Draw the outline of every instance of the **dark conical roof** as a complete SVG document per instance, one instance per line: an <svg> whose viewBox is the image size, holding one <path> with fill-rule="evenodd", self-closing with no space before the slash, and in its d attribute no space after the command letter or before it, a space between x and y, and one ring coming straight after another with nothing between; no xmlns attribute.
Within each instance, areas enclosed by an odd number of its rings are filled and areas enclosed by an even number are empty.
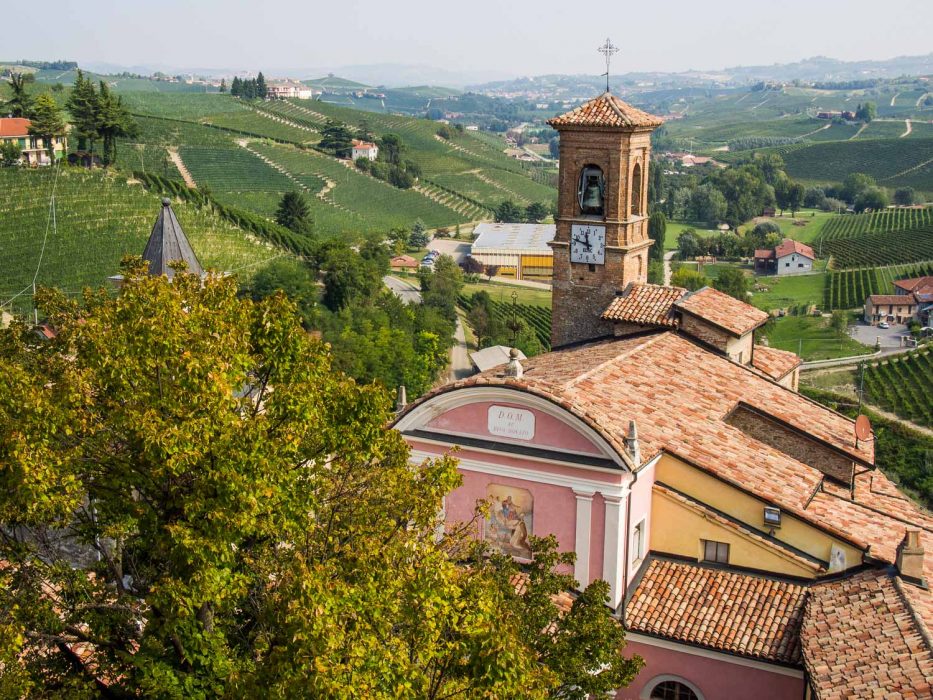
<svg viewBox="0 0 933 700"><path fill-rule="evenodd" d="M156 276L165 275L171 280L176 272L169 266L170 261L183 260L187 265L187 272L192 274L203 275L204 271L199 262L171 207L171 200L165 197L162 201L162 206L143 253L143 258L149 262L149 274Z"/></svg>

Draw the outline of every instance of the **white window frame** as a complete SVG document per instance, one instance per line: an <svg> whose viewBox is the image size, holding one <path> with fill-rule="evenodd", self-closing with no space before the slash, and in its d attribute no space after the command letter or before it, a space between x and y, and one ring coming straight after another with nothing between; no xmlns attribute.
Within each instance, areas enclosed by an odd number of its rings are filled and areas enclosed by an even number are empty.
<svg viewBox="0 0 933 700"><path fill-rule="evenodd" d="M634 564L641 562L644 558L646 553L645 549L646 537L646 517L643 516L639 522L633 528L630 545L632 549L630 561Z"/></svg>
<svg viewBox="0 0 933 700"><path fill-rule="evenodd" d="M640 696L640 700L651 700L651 695L656 686L666 681L672 681L680 683L684 685L692 691L693 691L699 700L705 700L705 696L696 685L683 677L669 674L663 674L654 677L644 686Z"/></svg>

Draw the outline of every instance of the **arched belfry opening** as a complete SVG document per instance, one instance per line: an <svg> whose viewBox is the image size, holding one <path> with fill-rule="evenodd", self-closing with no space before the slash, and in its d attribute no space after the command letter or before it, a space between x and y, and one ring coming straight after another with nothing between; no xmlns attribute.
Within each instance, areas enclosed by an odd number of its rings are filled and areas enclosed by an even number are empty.
<svg viewBox="0 0 933 700"><path fill-rule="evenodd" d="M597 165L588 164L582 169L578 186L578 201L581 213L587 215L605 216L605 180L602 169Z"/></svg>
<svg viewBox="0 0 933 700"><path fill-rule="evenodd" d="M640 163L636 163L633 168L631 182L631 203L632 201L631 212L631 216L638 216L643 215L642 205L642 169Z"/></svg>

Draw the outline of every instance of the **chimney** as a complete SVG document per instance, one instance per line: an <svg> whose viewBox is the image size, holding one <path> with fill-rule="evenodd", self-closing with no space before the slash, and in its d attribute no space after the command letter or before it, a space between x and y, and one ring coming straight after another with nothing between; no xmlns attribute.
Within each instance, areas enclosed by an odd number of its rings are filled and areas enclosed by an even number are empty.
<svg viewBox="0 0 933 700"><path fill-rule="evenodd" d="M898 570L903 577L920 583L923 577L924 549L920 541L920 530L916 528L911 528L906 530L904 538L898 546L896 564Z"/></svg>
<svg viewBox="0 0 933 700"><path fill-rule="evenodd" d="M396 410L399 412L403 411L407 405L407 394L405 385L400 385L398 388L396 406Z"/></svg>
<svg viewBox="0 0 933 700"><path fill-rule="evenodd" d="M636 466L640 466L641 462L640 449L637 432L637 428L635 420L630 420L628 430L625 439L626 449Z"/></svg>
<svg viewBox="0 0 933 700"><path fill-rule="evenodd" d="M505 376L518 379L522 378L523 374L523 368L518 357L518 350L515 348L511 348L509 353L510 359L505 372Z"/></svg>

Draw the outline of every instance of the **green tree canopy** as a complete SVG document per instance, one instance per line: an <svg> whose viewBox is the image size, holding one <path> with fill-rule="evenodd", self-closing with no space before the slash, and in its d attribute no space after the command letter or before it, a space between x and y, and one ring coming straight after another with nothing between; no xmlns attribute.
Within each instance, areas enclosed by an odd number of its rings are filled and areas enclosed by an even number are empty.
<svg viewBox="0 0 933 700"><path fill-rule="evenodd" d="M4 111L8 112L11 117L18 118L30 118L33 106L33 99L28 90L28 85L34 81L34 77L31 73L19 72L15 71L10 74L9 83L11 98L3 104Z"/></svg>
<svg viewBox="0 0 933 700"><path fill-rule="evenodd" d="M100 101L93 82L79 69L70 95L66 104L71 117L71 122L78 140L78 149L93 151L95 143L100 136L99 129Z"/></svg>
<svg viewBox="0 0 933 700"><path fill-rule="evenodd" d="M654 242L649 252L650 259L655 260L663 260L665 245L666 228L667 222L664 214L661 210L656 210L650 215L648 235Z"/></svg>
<svg viewBox="0 0 933 700"><path fill-rule="evenodd" d="M297 233L304 234L310 234L313 226L312 214L309 206L302 194L296 191L291 191L284 194L277 208L275 219L277 223Z"/></svg>
<svg viewBox="0 0 933 700"><path fill-rule="evenodd" d="M48 150L50 160L54 162L56 157L53 140L64 136L66 132L66 126L62 112L52 96L48 94L42 94L35 99L29 131L31 135L42 139L44 147Z"/></svg>
<svg viewBox="0 0 933 700"><path fill-rule="evenodd" d="M707 277L695 270L690 269L686 267L681 267L673 271L670 282L672 286L682 287L691 291L695 291L709 285L710 281Z"/></svg>
<svg viewBox="0 0 933 700"><path fill-rule="evenodd" d="M98 94L97 131L103 141L104 148L102 161L104 165L110 165L116 162L117 156L117 138L136 136L139 127L124 104L121 97L113 94L105 81L100 81Z"/></svg>
<svg viewBox="0 0 933 700"><path fill-rule="evenodd" d="M743 273L740 269L729 267L721 270L713 283L714 288L744 302L748 303L748 294L750 286L750 278Z"/></svg>
<svg viewBox="0 0 933 700"><path fill-rule="evenodd" d="M505 223L521 223L524 219L524 212L513 200L504 200L495 209L495 218L496 222Z"/></svg>
<svg viewBox="0 0 933 700"><path fill-rule="evenodd" d="M533 202L526 207L525 214L525 220L530 223L539 223L548 216L548 209L545 204L538 202Z"/></svg>
<svg viewBox="0 0 933 700"><path fill-rule="evenodd" d="M441 540L436 532L443 496L460 483L453 460L444 458L412 468L402 436L386 427L391 417L391 397L377 385L359 386L334 370L326 346L303 331L292 306L281 293L257 302L238 296L234 278L176 275L173 281L147 275L138 259L124 267L125 284L117 296L90 293L82 304L43 290L38 301L59 336L45 342L20 323L0 332L0 461L3 465L0 519L5 535L0 541L0 634L4 689L15 696L208 698L215 697L402 698L564 698L583 693L601 695L632 680L641 660L622 657L623 631L605 607L607 584L594 581L562 616L551 597L574 583L563 573L573 555L557 553L554 538L533 539L534 560L525 573L525 592L515 590L516 565L501 556L486 557L467 535L476 525L450 526Z"/></svg>

